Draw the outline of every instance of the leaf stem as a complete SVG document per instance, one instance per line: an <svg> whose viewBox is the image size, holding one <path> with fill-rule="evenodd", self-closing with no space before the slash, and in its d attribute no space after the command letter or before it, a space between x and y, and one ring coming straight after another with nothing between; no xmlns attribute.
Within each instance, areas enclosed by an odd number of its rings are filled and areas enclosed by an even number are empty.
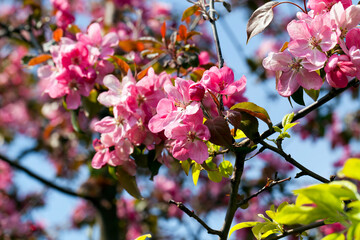
<svg viewBox="0 0 360 240"><path fill-rule="evenodd" d="M295 6L296 6L302 10L302 12L307 13L307 11L305 10L297 4L289 1L283 1L285 2L280 2L274 5L272 8L276 8L274 7L281 5L279 4L287 3L291 4Z"/></svg>

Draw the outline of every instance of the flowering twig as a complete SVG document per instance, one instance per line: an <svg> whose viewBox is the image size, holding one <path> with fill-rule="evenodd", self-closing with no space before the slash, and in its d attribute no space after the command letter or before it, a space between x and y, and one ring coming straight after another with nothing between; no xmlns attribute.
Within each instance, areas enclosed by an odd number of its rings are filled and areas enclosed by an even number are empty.
<svg viewBox="0 0 360 240"><path fill-rule="evenodd" d="M275 147L267 143L263 140L260 140L260 144L261 144L266 148L275 152L282 156L285 160L299 169L302 170L303 174L303 175L307 175L312 177L324 183L328 183L331 182L327 179L313 172L302 165L294 159L290 156L292 155L287 154L280 148Z"/></svg>
<svg viewBox="0 0 360 240"><path fill-rule="evenodd" d="M185 206L182 202L175 202L174 200L170 200L169 203L169 204L173 204L176 205L176 206L190 217L194 218L195 219L207 230L209 234L219 235L220 237L221 233L222 232L213 229L209 227L206 223L195 214L194 211L192 211Z"/></svg>
<svg viewBox="0 0 360 240"><path fill-rule="evenodd" d="M275 240L280 239L287 236L292 235L299 234L307 230L314 229L312 228L317 228L321 226L325 225L325 222L323 221L318 222L312 223L307 225L292 229L286 231L279 235L274 236L270 236L264 239L267 240Z"/></svg>
<svg viewBox="0 0 360 240"><path fill-rule="evenodd" d="M257 192L254 194L243 200L239 203L238 204L239 207L245 204L253 198L256 197L263 192L271 188L276 185L286 181L288 181L292 178L291 177L287 177L289 178L278 180L272 180L268 181L268 183L262 188Z"/></svg>

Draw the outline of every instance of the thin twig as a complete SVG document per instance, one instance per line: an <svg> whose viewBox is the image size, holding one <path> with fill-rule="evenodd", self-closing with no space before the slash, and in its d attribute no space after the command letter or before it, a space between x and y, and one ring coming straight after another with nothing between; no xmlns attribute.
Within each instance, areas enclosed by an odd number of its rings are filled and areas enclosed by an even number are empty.
<svg viewBox="0 0 360 240"><path fill-rule="evenodd" d="M189 210L182 202L175 202L174 200L170 200L169 203L169 204L173 204L176 205L176 206L190 217L194 218L195 219L207 230L209 234L219 235L220 237L221 233L222 232L213 229L209 227L206 223L195 214L194 211Z"/></svg>
<svg viewBox="0 0 360 240"><path fill-rule="evenodd" d="M0 160L7 162L9 165L19 170L20 170L30 176L39 181L45 185L53 189L57 190L70 196L83 198L89 200L93 201L95 199L92 197L80 194L77 193L71 190L64 187L59 186L52 182L48 180L47 180L40 176L36 174L30 170L22 166L15 161L10 160L10 159L5 156L1 154L0 155Z"/></svg>
<svg viewBox="0 0 360 240"><path fill-rule="evenodd" d="M219 68L222 68L224 64L224 58L223 60L220 44L217 29L216 24L214 2L214 0L210 0L209 9L210 14L210 18L209 20L211 24L213 35L213 37L215 41L216 48L218 59L219 64Z"/></svg>
<svg viewBox="0 0 360 240"><path fill-rule="evenodd" d="M264 239L267 240L275 240L280 239L287 236L297 234L299 234L305 231L325 225L325 222L323 221L318 222L312 223L307 225L292 229L288 230L283 233L279 235L274 236L270 236Z"/></svg>
<svg viewBox="0 0 360 240"><path fill-rule="evenodd" d="M257 192L254 194L243 200L239 203L238 204L239 207L245 204L251 200L252 198L256 197L263 192L271 188L276 185L286 181L288 181L292 178L290 177L288 177L288 178L280 180L273 180L269 183L267 184Z"/></svg>
<svg viewBox="0 0 360 240"><path fill-rule="evenodd" d="M273 151L273 152L277 153L282 156L285 160L299 169L306 175L313 177L313 178L318 180L321 182L325 183L329 183L330 181L327 179L313 172L302 165L294 159L289 155L285 153L282 149L277 148L267 143L263 140L261 140L260 143L261 144L268 149Z"/></svg>

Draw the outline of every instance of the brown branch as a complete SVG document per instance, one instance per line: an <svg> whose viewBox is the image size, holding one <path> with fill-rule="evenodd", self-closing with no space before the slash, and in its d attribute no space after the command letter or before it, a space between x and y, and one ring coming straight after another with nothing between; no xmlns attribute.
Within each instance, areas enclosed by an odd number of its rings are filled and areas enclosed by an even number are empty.
<svg viewBox="0 0 360 240"><path fill-rule="evenodd" d="M323 221L319 222L312 223L307 225L292 229L288 230L283 233L279 235L274 236L270 236L264 239L267 240L275 240L280 239L287 236L301 233L307 230L308 230L319 227L325 225L325 222Z"/></svg>
<svg viewBox="0 0 360 240"><path fill-rule="evenodd" d="M286 181L289 181L291 178L292 177L288 177L288 178L280 180L273 180L269 183L267 184L257 192L254 194L243 200L239 203L238 204L239 207L245 204L253 198L256 197L263 192L271 188L276 185Z"/></svg>
<svg viewBox="0 0 360 240"><path fill-rule="evenodd" d="M209 234L219 235L220 237L221 233L222 232L213 229L209 227L206 223L195 214L194 211L189 210L182 202L175 202L174 200L170 200L169 203L169 204L173 204L176 205L176 206L190 217L194 218L195 219L207 230Z"/></svg>
<svg viewBox="0 0 360 240"><path fill-rule="evenodd" d="M52 182L48 180L47 180L21 165L16 162L18 161L13 161L1 154L0 155L0 160L7 162L9 165L25 173L31 177L39 181L45 185L51 188L59 191L70 196L83 198L87 200L93 201L96 200L92 197L81 194L79 194L69 189L59 186Z"/></svg>
<svg viewBox="0 0 360 240"><path fill-rule="evenodd" d="M226 240L231 226L232 221L234 217L235 213L238 208L237 201L238 196L238 192L244 167L244 165L246 154L242 153L236 153L235 165L234 167L233 174L231 178L231 189L230 198L227 210L223 227L221 231L220 240Z"/></svg>
<svg viewBox="0 0 360 240"><path fill-rule="evenodd" d="M324 183L328 183L331 182L327 179L313 172L302 165L294 159L290 156L292 155L287 154L281 149L275 147L269 144L262 140L259 142L266 148L282 156L285 160L299 169L302 170L303 174L303 175L307 175L312 177Z"/></svg>

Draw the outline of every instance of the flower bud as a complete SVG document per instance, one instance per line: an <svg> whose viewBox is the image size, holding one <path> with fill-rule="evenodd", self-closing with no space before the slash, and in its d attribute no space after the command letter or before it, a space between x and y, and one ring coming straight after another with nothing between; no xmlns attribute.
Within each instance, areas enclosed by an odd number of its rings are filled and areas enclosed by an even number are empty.
<svg viewBox="0 0 360 240"><path fill-rule="evenodd" d="M203 99L205 92L205 88L202 84L198 83L193 83L195 84L190 85L189 90L190 99L193 101L201 101Z"/></svg>

